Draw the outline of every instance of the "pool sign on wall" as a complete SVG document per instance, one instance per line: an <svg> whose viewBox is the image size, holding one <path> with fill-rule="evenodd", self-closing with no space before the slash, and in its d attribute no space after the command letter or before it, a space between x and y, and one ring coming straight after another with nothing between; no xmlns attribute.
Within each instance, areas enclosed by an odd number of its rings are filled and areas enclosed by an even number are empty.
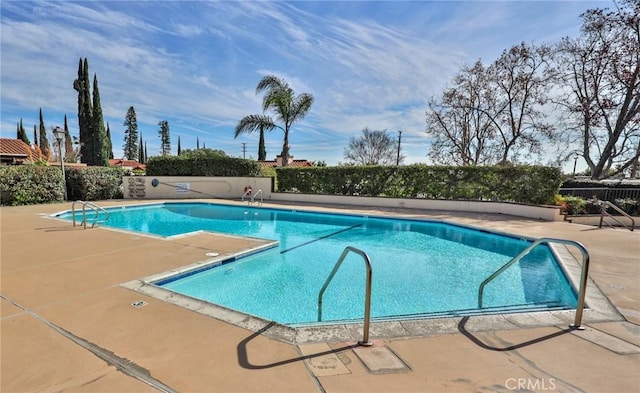
<svg viewBox="0 0 640 393"><path fill-rule="evenodd" d="M138 198L145 197L145 179L141 177L130 177L128 180L128 191L129 197L133 197Z"/></svg>
<svg viewBox="0 0 640 393"><path fill-rule="evenodd" d="M175 186L175 190L176 194L186 194L190 193L190 183L176 183Z"/></svg>

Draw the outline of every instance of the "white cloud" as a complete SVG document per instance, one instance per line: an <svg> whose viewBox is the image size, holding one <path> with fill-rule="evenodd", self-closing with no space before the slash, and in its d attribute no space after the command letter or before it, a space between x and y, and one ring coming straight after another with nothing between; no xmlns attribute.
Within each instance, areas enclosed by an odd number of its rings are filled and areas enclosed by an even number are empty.
<svg viewBox="0 0 640 393"><path fill-rule="evenodd" d="M260 112L262 96L254 94L259 78L269 73L284 78L297 93L310 92L316 99L309 115L292 131L292 152L296 157L337 162L341 160L343 147L365 127L395 131L402 128L407 139L407 156L424 158L424 112L428 98L439 93L463 63L471 63L484 55L487 62L509 46L533 36L547 39L566 34L580 24L575 10L586 9L578 4L495 2L326 2L322 3L161 1L157 2L1 2L2 135L13 135L18 118L25 117L25 125L37 122L38 108L43 107L46 121L60 123L66 112L72 130L77 129L77 96L72 86L77 73L78 58L88 57L91 73L97 72L105 121L110 123L114 147L118 150L123 141L123 119L129 106L135 106L141 131L147 136L150 146L156 146L157 121L168 119L175 140L178 134L185 149L197 137L239 153L242 142L257 145L257 137L247 136L233 140L233 130L240 117ZM276 131L267 137L274 156L280 150L283 136ZM555 7L563 13L549 11Z"/></svg>

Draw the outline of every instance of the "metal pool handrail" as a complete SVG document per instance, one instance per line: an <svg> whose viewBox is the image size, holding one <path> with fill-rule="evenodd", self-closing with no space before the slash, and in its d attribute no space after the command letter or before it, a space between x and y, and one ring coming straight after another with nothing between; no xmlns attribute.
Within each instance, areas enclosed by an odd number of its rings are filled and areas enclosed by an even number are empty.
<svg viewBox="0 0 640 393"><path fill-rule="evenodd" d="M246 189L248 190L245 190L243 194L241 199L243 203L245 200L245 198L246 196L251 194L252 192L252 190L250 189Z"/></svg>
<svg viewBox="0 0 640 393"><path fill-rule="evenodd" d="M72 216L73 226L76 227L75 208L76 204L79 203L82 205L82 220L81 225L83 225L85 230L87 221L86 216L86 208L89 207L95 213L93 222L91 227L93 228L98 221L99 216L100 212L105 212L105 218L104 222L107 222L109 219L109 211L91 202L79 200L77 200L72 203Z"/></svg>
<svg viewBox="0 0 640 393"><path fill-rule="evenodd" d="M260 203L262 206L263 202L263 195L262 189L258 189L258 190L255 194L251 196L251 203L254 203L255 197L259 195L260 195Z"/></svg>
<svg viewBox="0 0 640 393"><path fill-rule="evenodd" d="M633 231L635 226L635 222L634 218L614 204L608 201L601 201L600 203L601 209L601 213L599 225L599 228L603 228L602 227L603 222L610 226L612 226L604 220L605 214L620 224L631 231ZM607 212L607 206L613 209L619 213L623 216L629 218L631 221L631 225L630 227L620 221L615 217Z"/></svg>
<svg viewBox="0 0 640 393"><path fill-rule="evenodd" d="M579 249L583 257L578 302L576 309L574 324L570 326L574 328L582 329L581 325L585 298L590 258L585 246L578 242L571 240L552 238L541 238L536 240L529 246L483 281L480 285L478 293L478 308L482 308L484 287L491 281L504 271L527 255L537 246L544 243L558 243L572 245Z"/></svg>
<svg viewBox="0 0 640 393"><path fill-rule="evenodd" d="M323 294L349 252L353 252L363 257L366 267L366 282L365 305L364 316L363 339L357 343L362 346L370 346L373 344L369 340L370 310L371 291L372 283L372 270L369 256L364 251L348 245L344 250L321 289L318 298L318 322L320 322L322 318L322 302Z"/></svg>

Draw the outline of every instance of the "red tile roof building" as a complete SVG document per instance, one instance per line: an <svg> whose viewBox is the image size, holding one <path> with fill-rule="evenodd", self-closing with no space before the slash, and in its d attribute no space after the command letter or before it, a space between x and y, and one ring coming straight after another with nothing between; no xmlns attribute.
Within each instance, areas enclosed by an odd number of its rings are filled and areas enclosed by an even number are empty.
<svg viewBox="0 0 640 393"><path fill-rule="evenodd" d="M307 160L294 160L292 156L289 156L288 165L290 167L309 167L314 166L313 163ZM258 161L262 167L282 167L282 157L277 155L276 160L272 160Z"/></svg>
<svg viewBox="0 0 640 393"><path fill-rule="evenodd" d="M133 170L140 170L145 171L146 169L146 165L138 162L134 160L120 159L110 159L109 161L109 165L112 166L117 166Z"/></svg>
<svg viewBox="0 0 640 393"><path fill-rule="evenodd" d="M0 164L21 164L27 161L30 161L30 158L38 155L30 146L20 139L0 138Z"/></svg>

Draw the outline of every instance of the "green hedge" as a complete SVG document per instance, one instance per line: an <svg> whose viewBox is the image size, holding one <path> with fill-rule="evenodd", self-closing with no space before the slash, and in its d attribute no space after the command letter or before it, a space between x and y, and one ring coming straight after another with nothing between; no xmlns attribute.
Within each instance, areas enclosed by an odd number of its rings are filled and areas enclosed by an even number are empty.
<svg viewBox="0 0 640 393"><path fill-rule="evenodd" d="M63 200L63 184L62 173L60 168L46 166L26 165L20 165L16 166L0 166L0 195L2 205L23 205L47 203Z"/></svg>
<svg viewBox="0 0 640 393"><path fill-rule="evenodd" d="M535 204L552 204L562 181L562 174L558 168L538 166L515 166L473 167L443 166L410 165L397 167L361 166L293 168L289 167L277 168L278 191L338 195L384 196L410 198L482 200L505 201Z"/></svg>
<svg viewBox="0 0 640 393"><path fill-rule="evenodd" d="M31 165L21 165L17 166L0 166L0 189L2 205L23 205L59 202L64 200L62 173L59 167ZM123 169L118 167L88 167L86 168L65 168L68 200L100 200L118 198L122 198L122 183Z"/></svg>
<svg viewBox="0 0 640 393"><path fill-rule="evenodd" d="M483 200L506 201L535 204L552 204L561 184L561 173L558 168L535 166L481 167L462 167L411 165L396 167L370 167L350 166L340 167L276 168L278 191L338 195L384 196L410 198ZM63 199L62 181L60 169L56 167L25 165L0 167L0 181L1 203L17 205L55 202ZM185 159L178 157L154 157L148 162L147 175L155 176L260 176L260 165L254 161L228 157ZM102 200L122 197L122 182L123 170L118 167L90 167L86 168L67 168L66 179L69 200Z"/></svg>
<svg viewBox="0 0 640 393"><path fill-rule="evenodd" d="M113 199L123 199L122 179L124 175L123 169L119 167L88 167L84 168L72 168L66 169L68 200L82 200L87 201Z"/></svg>
<svg viewBox="0 0 640 393"><path fill-rule="evenodd" d="M167 156L163 157L151 157L146 164L146 176L226 176L233 177L258 176L260 173L260 165L255 161L245 159L229 157L196 157Z"/></svg>

